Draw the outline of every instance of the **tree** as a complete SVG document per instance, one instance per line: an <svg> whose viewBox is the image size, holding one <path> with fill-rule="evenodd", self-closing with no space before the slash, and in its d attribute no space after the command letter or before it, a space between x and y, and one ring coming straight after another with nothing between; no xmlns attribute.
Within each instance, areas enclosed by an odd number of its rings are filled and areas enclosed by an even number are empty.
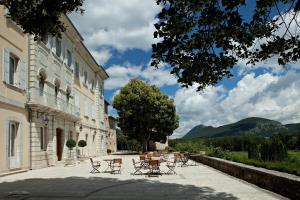
<svg viewBox="0 0 300 200"><path fill-rule="evenodd" d="M166 136L171 135L176 128L178 128L179 118L176 114L176 109L173 100L166 95L160 92L159 88L153 85L150 85L140 80L132 79L126 86L121 89L119 94L114 97L113 106L118 112L119 118L119 126L124 134L126 134L129 138L138 140L141 144L144 151L147 151L147 147L149 140L158 141L165 138Z"/></svg>
<svg viewBox="0 0 300 200"><path fill-rule="evenodd" d="M158 21L155 25L154 37L160 39L158 43L153 44L152 66L159 67L159 63L168 63L172 68L171 73L178 77L178 82L185 87L198 83L198 90L204 89L207 85L216 85L223 77L232 77L231 69L236 65L239 59L245 59L251 64L255 64L273 57L278 58L278 64L285 65L288 63L297 61L300 57L300 41L298 29L300 23L297 16L300 6L300 0L257 0L255 1L245 0L157 0L157 4L164 6L158 16ZM244 15L245 11L250 11L253 15Z"/></svg>
<svg viewBox="0 0 300 200"><path fill-rule="evenodd" d="M60 20L61 14L67 14L73 11L84 11L80 8L82 5L84 0L28 0L24 1L16 0L0 0L0 5L4 5L8 10L8 16L15 22L23 28L25 33L33 34L37 36L43 36L49 34L55 36L61 36L61 32L65 31L64 24Z"/></svg>

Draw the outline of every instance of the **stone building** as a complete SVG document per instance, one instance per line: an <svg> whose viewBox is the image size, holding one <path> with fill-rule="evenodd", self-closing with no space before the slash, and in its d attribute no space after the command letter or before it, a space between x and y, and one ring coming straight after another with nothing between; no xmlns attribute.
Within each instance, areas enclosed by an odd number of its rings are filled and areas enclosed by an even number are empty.
<svg viewBox="0 0 300 200"><path fill-rule="evenodd" d="M61 18L67 28L60 38L45 36L37 40L30 36L29 43L29 80L28 84L29 90L28 106L30 127L30 148L31 165L32 169L50 166L64 161L68 156L68 150L65 144L68 139L73 138L77 143L80 139L87 141L87 145L81 153L85 156L98 156L106 153L105 137L106 133L104 118L104 105L103 90L104 80L109 77L103 68L99 66L83 43L83 39L68 17L64 16Z"/></svg>
<svg viewBox="0 0 300 200"><path fill-rule="evenodd" d="M110 116L109 115L108 109L109 103L106 101L104 101L104 105L105 121L105 125L107 132L106 137L106 141L107 149L109 149L113 152L116 152L117 150L117 142L116 129L117 121L114 117Z"/></svg>
<svg viewBox="0 0 300 200"><path fill-rule="evenodd" d="M0 84L0 174L22 169L29 169L29 130L28 117L25 106L26 102L26 93L27 89L26 85L27 77L28 55L28 39L27 35L23 33L22 29L18 26L6 16L6 11L3 6L0 6L0 75L1 79Z"/></svg>

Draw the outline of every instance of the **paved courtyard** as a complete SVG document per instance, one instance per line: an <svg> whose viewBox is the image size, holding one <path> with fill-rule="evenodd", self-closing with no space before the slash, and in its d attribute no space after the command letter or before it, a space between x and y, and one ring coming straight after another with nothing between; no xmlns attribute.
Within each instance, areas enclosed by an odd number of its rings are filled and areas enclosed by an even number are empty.
<svg viewBox="0 0 300 200"><path fill-rule="evenodd" d="M157 177L149 177L145 175L130 175L134 171L131 158L138 159L138 156L109 156L96 159L102 161L101 171L106 169L107 163L101 160L106 158L119 157L123 158L122 173L120 174L99 173L93 174L89 173L91 169L90 163L86 161L74 167L68 167L60 166L31 171L4 177L0 177L0 199L26 199L30 200L49 199L135 199L140 200L147 199L160 199L164 200L168 199L172 200L177 199L194 200L203 199L207 200L218 199L228 200L247 199L255 200L282 199L282 197L222 173L207 166L199 164L198 166L180 167L176 168L177 175L164 175ZM163 165L162 170L166 170Z"/></svg>

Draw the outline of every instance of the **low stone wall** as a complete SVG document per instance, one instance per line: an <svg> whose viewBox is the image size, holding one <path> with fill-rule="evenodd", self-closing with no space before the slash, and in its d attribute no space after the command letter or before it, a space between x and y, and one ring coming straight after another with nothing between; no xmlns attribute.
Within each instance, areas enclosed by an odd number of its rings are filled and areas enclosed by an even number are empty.
<svg viewBox="0 0 300 200"><path fill-rule="evenodd" d="M244 180L248 182L256 185L260 187L279 194L288 198L293 199L300 199L300 177L280 172L277 172L272 170L268 170L247 165L233 162L221 159L209 157L204 155L194 155L190 158L197 162L199 162L214 168L228 174L233 176Z"/></svg>

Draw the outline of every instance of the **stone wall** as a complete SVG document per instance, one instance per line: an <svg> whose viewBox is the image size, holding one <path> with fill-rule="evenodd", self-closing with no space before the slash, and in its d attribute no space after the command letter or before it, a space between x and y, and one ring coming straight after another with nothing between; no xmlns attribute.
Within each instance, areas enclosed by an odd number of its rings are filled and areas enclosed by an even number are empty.
<svg viewBox="0 0 300 200"><path fill-rule="evenodd" d="M191 156L193 160L204 164L214 168L230 175L244 180L248 182L256 185L260 187L271 191L292 199L300 199L300 177L280 172L258 168L251 166L247 165L210 157L202 155L195 156Z"/></svg>

